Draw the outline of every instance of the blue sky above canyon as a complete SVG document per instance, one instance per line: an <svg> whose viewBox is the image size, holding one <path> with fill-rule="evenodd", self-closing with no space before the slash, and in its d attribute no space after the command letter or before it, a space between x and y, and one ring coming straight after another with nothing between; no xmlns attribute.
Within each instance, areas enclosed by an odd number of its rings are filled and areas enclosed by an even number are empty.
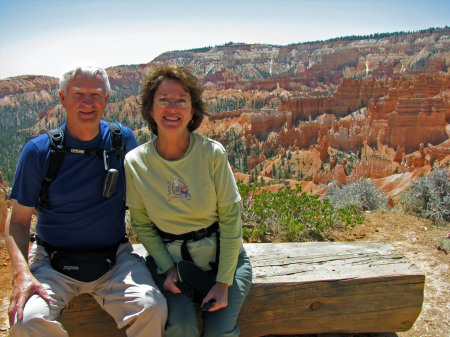
<svg viewBox="0 0 450 337"><path fill-rule="evenodd" d="M0 0L0 79L12 76L31 74L57 76L69 65L79 61L90 62L106 67L124 64L146 63L166 51L196 48L219 45L229 42L260 43L280 45L328 39L343 36L402 31L415 31L432 27L443 27L450 24L450 1L384 0L375 1L363 0L288 0L210 1L98 0L59 1L53 0Z"/></svg>

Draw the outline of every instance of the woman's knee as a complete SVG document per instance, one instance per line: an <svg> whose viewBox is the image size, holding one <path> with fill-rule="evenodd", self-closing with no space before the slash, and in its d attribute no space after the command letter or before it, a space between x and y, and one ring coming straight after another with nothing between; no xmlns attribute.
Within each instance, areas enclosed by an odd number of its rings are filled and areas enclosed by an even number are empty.
<svg viewBox="0 0 450 337"><path fill-rule="evenodd" d="M221 323L217 324L211 325L213 324L206 325L204 324L202 333L202 337L236 337L240 335L240 331L238 327L235 325L234 326L230 328L227 324L219 324Z"/></svg>
<svg viewBox="0 0 450 337"><path fill-rule="evenodd" d="M187 320L187 319L176 321L171 321L170 318L167 324L165 329L166 337L199 337L199 331L197 319L191 320L193 319Z"/></svg>
<svg viewBox="0 0 450 337"><path fill-rule="evenodd" d="M183 294L168 294L167 301L168 299L168 309L169 309L167 325L166 326L166 337L199 337L199 326L197 318L197 313L195 304Z"/></svg>

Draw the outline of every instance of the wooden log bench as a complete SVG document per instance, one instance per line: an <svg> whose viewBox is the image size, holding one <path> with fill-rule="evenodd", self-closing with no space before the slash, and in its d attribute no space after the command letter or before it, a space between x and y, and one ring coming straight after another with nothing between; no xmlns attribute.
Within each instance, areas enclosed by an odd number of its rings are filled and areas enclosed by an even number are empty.
<svg viewBox="0 0 450 337"><path fill-rule="evenodd" d="M420 313L423 300L425 274L387 243L353 242L348 243L312 242L310 243L278 243L244 244L253 266L253 285L239 315L238 322L242 337L252 337L268 335L316 334L327 333L360 333L399 332L409 330ZM124 329L118 330L112 318L100 308L90 295L82 295L72 300L60 320L71 337L115 336L126 336ZM141 245L134 245L137 254L145 255L145 251Z"/></svg>

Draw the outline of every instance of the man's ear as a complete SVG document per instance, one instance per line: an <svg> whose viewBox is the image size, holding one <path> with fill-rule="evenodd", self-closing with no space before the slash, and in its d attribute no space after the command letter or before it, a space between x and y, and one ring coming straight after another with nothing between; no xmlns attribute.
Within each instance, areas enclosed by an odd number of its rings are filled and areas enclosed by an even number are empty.
<svg viewBox="0 0 450 337"><path fill-rule="evenodd" d="M64 91L59 91L59 96L61 100L61 103L64 104L65 98Z"/></svg>
<svg viewBox="0 0 450 337"><path fill-rule="evenodd" d="M110 95L109 93L105 98L105 102L108 103L108 102Z"/></svg>

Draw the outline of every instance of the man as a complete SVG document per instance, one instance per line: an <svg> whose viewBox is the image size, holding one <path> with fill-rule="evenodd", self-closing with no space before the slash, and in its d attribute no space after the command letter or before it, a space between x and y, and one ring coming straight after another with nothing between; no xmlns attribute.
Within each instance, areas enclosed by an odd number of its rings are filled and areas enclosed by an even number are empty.
<svg viewBox="0 0 450 337"><path fill-rule="evenodd" d="M61 166L47 190L46 203L42 202L42 185L49 166L50 137L46 134L34 138L26 144L19 160L10 197L13 201L10 223L6 232L6 242L12 264L14 276L11 303L8 311L11 327L11 336L68 336L57 319L72 298L82 293L91 293L101 307L114 318L119 328L127 327L127 336L162 336L167 316L166 301L159 291L141 258L133 254L131 244L127 242L124 222L125 208L124 188L125 182L121 158L108 152L112 147L112 136L109 124L101 120L110 94L110 87L107 75L103 69L94 67L79 67L61 75L59 96L67 115L67 122L61 126L66 149ZM31 221L36 204L39 213L36 227L37 241L28 253ZM121 126L126 152L137 146L136 140L131 130ZM119 174L116 185L108 185L109 193L102 193L105 185L115 179L106 176L109 169L117 170ZM85 155L91 150L99 150L97 155ZM91 275L101 271L100 275Z"/></svg>

